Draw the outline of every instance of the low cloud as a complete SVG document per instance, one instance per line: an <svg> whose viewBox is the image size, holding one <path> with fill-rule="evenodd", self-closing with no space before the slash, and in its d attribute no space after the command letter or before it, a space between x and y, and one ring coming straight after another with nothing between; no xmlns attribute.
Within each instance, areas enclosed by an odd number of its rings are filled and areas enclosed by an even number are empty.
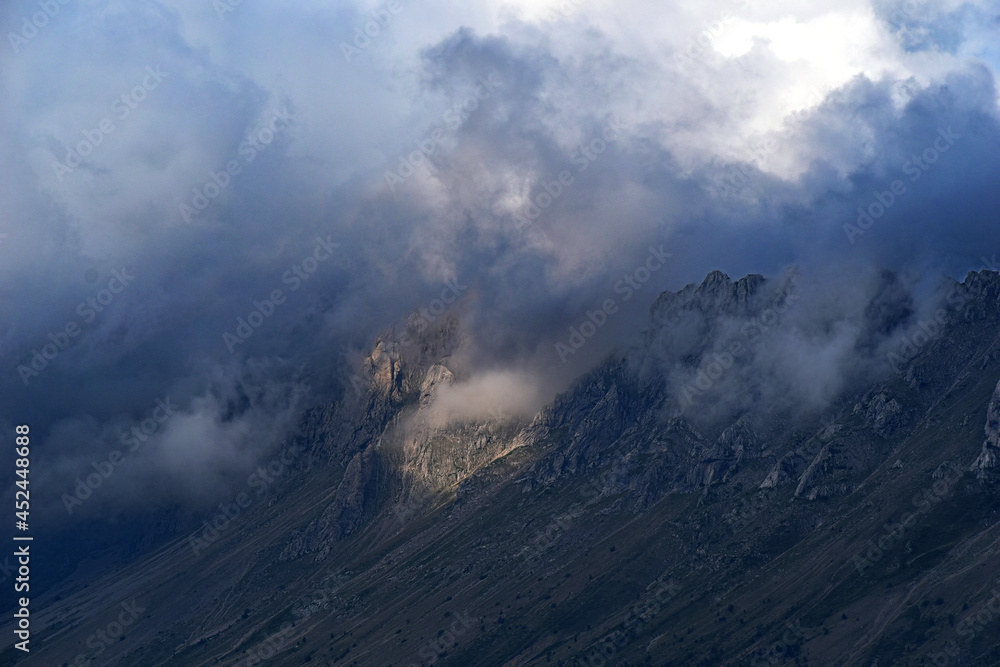
<svg viewBox="0 0 1000 667"><path fill-rule="evenodd" d="M514 417L531 418L549 399L540 386L538 378L525 371L488 371L466 380L443 385L436 389L433 401L428 409L429 420L433 423L444 425L459 421L473 421Z"/></svg>
<svg viewBox="0 0 1000 667"><path fill-rule="evenodd" d="M31 423L54 479L49 498L110 451L121 429L145 419L157 399L169 395L181 409L151 437L148 452L108 479L107 512L130 510L132 500L198 499L274 445L294 409L334 400L348 369L386 327L438 298L449 279L469 288L460 324L468 341L459 381L438 398L441 418L473 418L496 409L526 415L594 364L638 335L659 292L701 280L711 270L779 276L791 264L818 278L786 318L790 330L754 353L775 396L788 389L819 405L853 376L852 349L879 358L848 284L874 267L959 277L1000 250L996 64L991 7L986 1L933 3L903 16L904 3L732 3L721 0L684 7L636 0L628 6L638 23L621 21L621 6L598 2L574 4L572 12L537 11L502 2L407 6L350 62L338 48L372 13L361 5L279 7L262 3L232 3L222 20L206 2L116 5L74 0L18 48L0 49L0 180L5 186L0 226L0 386L3 423ZM127 265L136 277L25 387L16 368L78 317L75 309ZM615 285L662 245L673 256L564 364L554 349L615 293ZM314 248L319 237L339 246L287 301L239 344L224 341ZM852 244L843 229L907 175L907 163L933 145L942 127L958 137ZM39 7L35 0L18 1L0 7L0 33L18 32ZM411 175L389 187L384 176L416 151L421 156ZM219 194L187 223L180 207L207 203L206 189ZM698 339L694 320L674 336L679 347ZM851 26L851 48L824 36ZM261 150L240 150L249 137L270 141ZM265 133L277 110L290 120ZM188 457L201 469L183 475ZM248 388L270 386L267 399ZM125 479L129 494L110 491Z"/></svg>

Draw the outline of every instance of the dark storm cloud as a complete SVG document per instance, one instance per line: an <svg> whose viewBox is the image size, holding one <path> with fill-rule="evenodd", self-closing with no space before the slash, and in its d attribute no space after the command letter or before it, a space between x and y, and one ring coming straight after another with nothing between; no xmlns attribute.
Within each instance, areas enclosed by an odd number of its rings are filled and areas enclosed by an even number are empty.
<svg viewBox="0 0 1000 667"><path fill-rule="evenodd" d="M20 52L3 52L0 172L5 188L0 299L3 421L36 424L47 462L49 497L55 499L167 395L181 407L148 438L93 505L102 514L150 489L167 498L197 497L278 445L298 408L331 398L378 333L416 309L428 308L449 284L462 286L457 304L468 343L453 362L472 387L510 386L510 374L533 387L539 403L639 330L656 295L720 268L735 277L754 271L774 276L796 262L837 284L835 267L926 267L958 275L1000 249L996 187L998 133L994 74L981 60L957 60L917 82L886 74L842 80L818 103L762 131L747 130L745 111L729 91L786 80L783 65L760 44L736 66L706 48L704 62L678 67L673 59L622 43L596 11L546 28L517 20L494 26L474 13L465 17L479 29L453 23L445 5L406 6L381 36L348 62L338 46L367 14L363 10L240 5L220 19L205 5L81 3L68 3ZM844 229L897 181L907 188L853 243ZM906 167L945 131L957 137L914 182ZM65 334L68 343L24 384L23 368ZM593 336L569 357L558 353L583 323L599 321ZM69 173L53 167L91 137L102 139ZM33 3L14 3L3 10L3 31L16 30ZM749 157L735 159L727 148L765 140ZM122 270L135 277L114 293L109 282ZM694 20L693 33L671 38L681 50L701 28ZM649 271L651 252L671 255ZM207 204L187 221L183 206ZM770 101L762 94L745 98L765 107ZM147 67L164 72L154 86ZM179 463L199 461L194 474Z"/></svg>

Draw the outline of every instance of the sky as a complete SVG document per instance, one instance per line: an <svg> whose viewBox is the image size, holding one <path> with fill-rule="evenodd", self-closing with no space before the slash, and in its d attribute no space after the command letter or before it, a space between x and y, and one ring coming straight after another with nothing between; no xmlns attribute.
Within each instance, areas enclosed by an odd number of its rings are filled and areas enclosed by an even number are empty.
<svg viewBox="0 0 1000 667"><path fill-rule="evenodd" d="M97 498L76 511L105 517L153 496L169 501L203 500L278 447L303 409L334 397L380 334L411 317L430 325L451 313L460 319L464 342L454 368L480 406L531 412L644 325L655 296L722 270L734 279L753 272L775 277L794 265L830 290L853 290L854 278L890 268L927 279L1000 266L998 90L1000 10L987 0L663 2L583 0L327 2L34 0L0 6L0 396L0 427L30 423L43 464L37 474L54 521L69 518L60 496L116 449L128 459ZM589 320L595 333L576 349L572 333Z"/></svg>

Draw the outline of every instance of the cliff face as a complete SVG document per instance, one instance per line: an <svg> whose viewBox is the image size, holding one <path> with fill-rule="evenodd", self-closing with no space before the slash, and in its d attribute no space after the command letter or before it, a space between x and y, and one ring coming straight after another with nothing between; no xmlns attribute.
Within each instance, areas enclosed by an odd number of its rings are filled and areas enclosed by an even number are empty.
<svg viewBox="0 0 1000 667"><path fill-rule="evenodd" d="M356 386L358 394L345 396L341 429L371 434L348 461L343 476L338 480L334 497L322 514L300 531L296 531L280 554L281 561L293 560L312 553L319 560L326 558L339 541L380 517L393 516L401 519L389 530L398 530L407 518L439 501L439 496L454 493L460 483L513 448L515 439L527 420L499 414L489 419L442 421L434 406L440 390L455 383L456 377L446 364L460 343L456 319L448 317L434 327L407 328L399 339L390 333L379 339L362 366L362 382Z"/></svg>
<svg viewBox="0 0 1000 667"><path fill-rule="evenodd" d="M986 423L984 429L986 438L982 446L982 451L970 468L979 479L997 480L1000 464L1000 384L999 382L989 403L986 415Z"/></svg>
<svg viewBox="0 0 1000 667"><path fill-rule="evenodd" d="M817 501L850 496L886 460L948 385L944 358L967 353L967 342L945 335L931 342L943 355L918 354L901 375L927 378L898 388L879 379L847 391L827 413L801 411L794 399L772 401L774 378L761 375L787 315L803 297L794 271L770 282L755 274L734 282L720 272L710 273L701 284L662 294L650 308L650 322L641 345L605 361L531 421L501 416L441 424L433 407L439 392L457 381L447 364L459 341L454 319L409 337L408 347L388 336L380 339L366 361L368 377L364 407L355 413L359 431L372 430L371 439L352 456L334 499L325 512L291 540L280 557L289 561L310 553L324 559L336 543L381 515L411 517L436 505L480 471L519 448L548 453L556 441L560 446L531 464L525 486L534 493L603 469L598 498L617 498L617 506L639 514L667 496L727 488L734 483L763 491L785 489L796 499ZM892 274L886 274L866 305L856 344L859 354L870 354L879 341L913 316L911 300ZM996 285L973 274L964 289L963 304L993 299ZM974 467L982 477L997 464L996 430L989 439ZM975 315L969 308L952 308L947 315L953 327ZM379 426L370 421L373 405L388 405Z"/></svg>

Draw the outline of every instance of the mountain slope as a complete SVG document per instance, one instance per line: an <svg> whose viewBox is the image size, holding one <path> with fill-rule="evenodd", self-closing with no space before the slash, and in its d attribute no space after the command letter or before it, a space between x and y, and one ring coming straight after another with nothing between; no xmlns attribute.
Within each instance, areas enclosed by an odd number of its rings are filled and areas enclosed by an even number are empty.
<svg viewBox="0 0 1000 667"><path fill-rule="evenodd" d="M365 385L337 403L304 416L298 433L285 449L288 471L251 500L225 527L185 537L97 579L70 580L60 595L41 600L35 628L44 639L24 664L218 665L271 664L369 665L784 664L845 665L993 664L1000 628L980 612L993 596L998 547L997 412L1000 401L1000 275L971 273L927 319L889 273L865 299L844 356L861 360L835 386L822 363L802 369L788 363L800 341L841 334L836 320L805 321L796 314L811 305L794 272L773 281L752 275L735 282L715 271L701 283L657 298L641 344L602 363L529 421L507 416L439 423L433 410L435 393L456 380L449 361L459 342L457 323L449 319L405 344L384 336L365 362ZM132 599L144 610L113 643L99 638ZM810 372L824 385L809 393Z"/></svg>

